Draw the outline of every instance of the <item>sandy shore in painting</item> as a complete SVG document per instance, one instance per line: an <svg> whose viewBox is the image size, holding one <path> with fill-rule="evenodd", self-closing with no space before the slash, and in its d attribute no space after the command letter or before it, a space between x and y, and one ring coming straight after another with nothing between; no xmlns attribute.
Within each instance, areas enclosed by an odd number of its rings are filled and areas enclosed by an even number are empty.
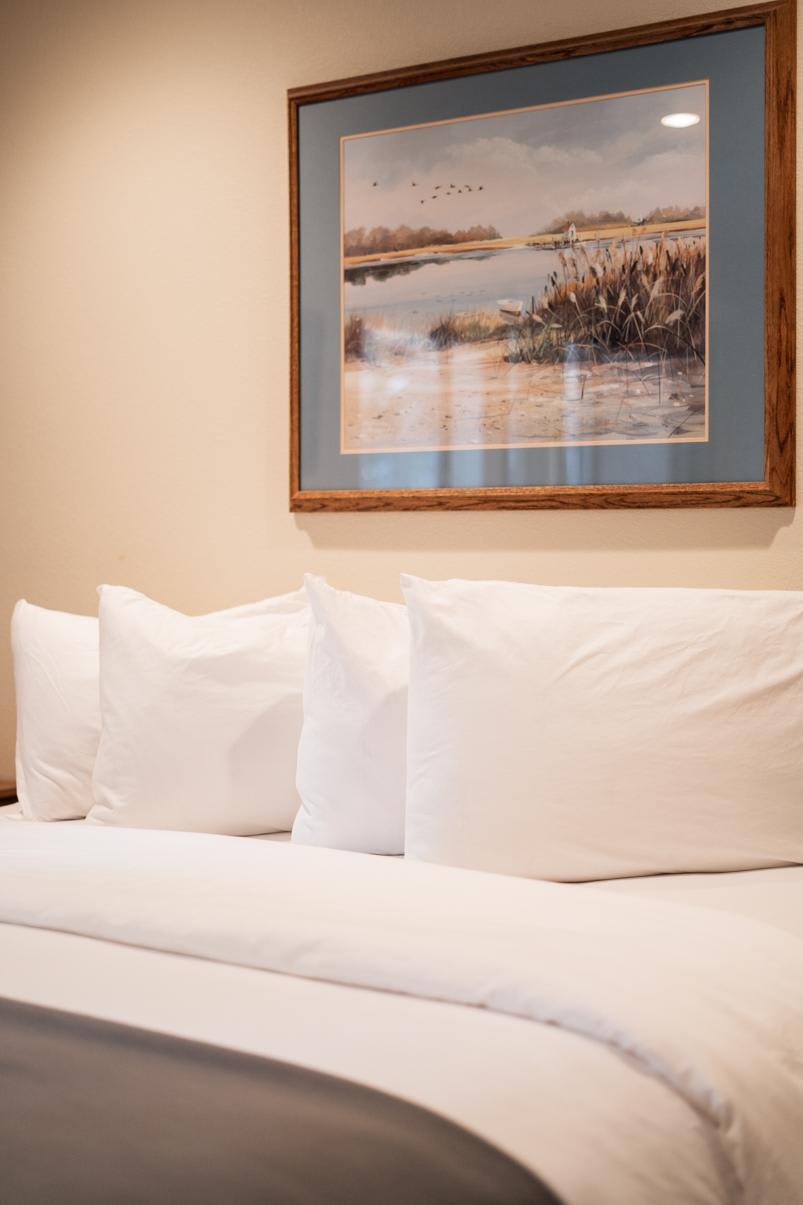
<svg viewBox="0 0 803 1205"><path fill-rule="evenodd" d="M412 359L400 356L381 364L347 361L344 375L343 452L406 451L417 449L604 443L699 441L706 439L704 367L682 361L649 359L597 364L579 362L570 365L505 363L496 342L418 351Z"/></svg>

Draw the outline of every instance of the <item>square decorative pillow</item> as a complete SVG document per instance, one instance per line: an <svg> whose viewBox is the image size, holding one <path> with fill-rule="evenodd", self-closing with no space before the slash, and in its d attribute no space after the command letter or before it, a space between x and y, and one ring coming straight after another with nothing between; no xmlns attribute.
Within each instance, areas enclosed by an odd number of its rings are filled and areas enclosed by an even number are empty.
<svg viewBox="0 0 803 1205"><path fill-rule="evenodd" d="M236 610L195 617L185 616L124 587L100 587L100 690L102 729L93 781L95 804L88 816L90 822L136 827L167 828L237 835L289 830L299 804L294 783L297 748L302 718L302 693L308 634L308 611L302 592Z"/></svg>
<svg viewBox="0 0 803 1205"><path fill-rule="evenodd" d="M335 590L319 577L306 576L305 581L312 614L309 658L304 691L304 721L298 757L297 785L302 802L291 833L293 842L381 854L401 854L404 848L405 757L409 630L405 606Z"/></svg>
<svg viewBox="0 0 803 1205"><path fill-rule="evenodd" d="M408 857L546 879L587 880L670 872L725 871L803 862L803 593L717 590L552 588L501 582L430 582L405 576L403 583L412 633L408 734L406 852Z"/></svg>
<svg viewBox="0 0 803 1205"><path fill-rule="evenodd" d="M14 609L11 626L17 713L16 785L23 815L30 820L55 821L83 818L92 805L91 779L100 732L98 649L98 619L42 608L21 599Z"/></svg>

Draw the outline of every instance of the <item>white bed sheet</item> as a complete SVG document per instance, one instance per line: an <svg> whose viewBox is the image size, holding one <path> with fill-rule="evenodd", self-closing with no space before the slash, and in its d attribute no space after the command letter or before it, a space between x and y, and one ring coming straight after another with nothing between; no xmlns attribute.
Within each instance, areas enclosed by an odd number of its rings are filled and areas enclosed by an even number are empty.
<svg viewBox="0 0 803 1205"><path fill-rule="evenodd" d="M46 823L39 821L29 821L22 815L21 806L18 802L0 807L0 824L7 821L30 823ZM282 842L289 842L292 834L288 831L283 832L274 832L263 834L255 834L247 839L252 839ZM68 823L72 825L84 825L87 821L80 819L69 821L62 821L57 823Z"/></svg>
<svg viewBox="0 0 803 1205"><path fill-rule="evenodd" d="M769 923L803 938L803 866L796 865L782 868L768 868L736 872L659 875L606 881L585 885L589 888L618 892L625 895L647 895L655 899L729 912Z"/></svg>
<svg viewBox="0 0 803 1205"><path fill-rule="evenodd" d="M767 868L748 871L647 876L601 881L577 886L631 893L646 893L654 898L729 911L771 923L803 936L803 907L800 903L800 890L803 885L803 865L780 868ZM5 821L35 822L25 821L18 803L0 807L0 824ZM291 832L274 832L244 839L284 843L291 841ZM85 822L78 820L64 823L81 824Z"/></svg>
<svg viewBox="0 0 803 1205"><path fill-rule="evenodd" d="M0 923L0 994L290 1061L367 1083L433 1109L479 1133L541 1174L570 1205L678 1205L730 1205L720 1152L698 1114L660 1082L634 1068L628 1060L578 1034L481 1009L255 969L61 932L54 916L53 928ZM760 917L785 929L803 913L803 867L712 876L671 876L573 887L566 890L649 893L667 900Z"/></svg>

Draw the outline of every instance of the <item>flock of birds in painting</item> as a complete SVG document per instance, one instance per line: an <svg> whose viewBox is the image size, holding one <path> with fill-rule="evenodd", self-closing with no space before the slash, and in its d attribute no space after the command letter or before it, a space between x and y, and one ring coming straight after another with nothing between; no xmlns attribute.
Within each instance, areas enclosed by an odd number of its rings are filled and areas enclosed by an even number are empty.
<svg viewBox="0 0 803 1205"><path fill-rule="evenodd" d="M434 186L435 190L429 199L436 202L441 197L448 197L454 195L461 195L464 193L479 192L484 190L484 186L480 185L473 187L467 183L459 186L451 182L448 186L440 184ZM416 188L419 186L417 181L411 181L411 187ZM379 182L374 180L372 187L377 189ZM427 199L423 198L419 203L424 206Z"/></svg>

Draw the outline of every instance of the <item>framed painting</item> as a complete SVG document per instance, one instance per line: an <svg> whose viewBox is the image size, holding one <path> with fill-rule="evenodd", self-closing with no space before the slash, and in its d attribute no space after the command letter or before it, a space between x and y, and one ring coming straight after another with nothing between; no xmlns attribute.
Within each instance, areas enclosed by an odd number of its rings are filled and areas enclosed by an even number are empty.
<svg viewBox="0 0 803 1205"><path fill-rule="evenodd" d="M780 0L665 23L294 89L289 94L291 219L291 510L793 505L794 500L795 0Z"/></svg>

